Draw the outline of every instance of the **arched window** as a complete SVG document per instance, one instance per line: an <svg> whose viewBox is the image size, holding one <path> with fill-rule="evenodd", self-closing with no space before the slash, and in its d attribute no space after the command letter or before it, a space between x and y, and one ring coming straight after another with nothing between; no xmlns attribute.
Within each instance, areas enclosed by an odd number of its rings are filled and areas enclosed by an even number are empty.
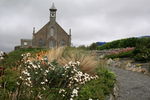
<svg viewBox="0 0 150 100"><path fill-rule="evenodd" d="M49 44L49 48L53 48L56 47L56 42L54 40L50 40Z"/></svg>
<svg viewBox="0 0 150 100"><path fill-rule="evenodd" d="M39 46L42 46L40 47L44 46L44 40L40 39L39 40Z"/></svg>
<svg viewBox="0 0 150 100"><path fill-rule="evenodd" d="M60 44L61 46L65 46L66 44L64 40L61 40Z"/></svg>
<svg viewBox="0 0 150 100"><path fill-rule="evenodd" d="M55 31L53 27L51 27L48 34L49 37L53 37L55 35Z"/></svg>

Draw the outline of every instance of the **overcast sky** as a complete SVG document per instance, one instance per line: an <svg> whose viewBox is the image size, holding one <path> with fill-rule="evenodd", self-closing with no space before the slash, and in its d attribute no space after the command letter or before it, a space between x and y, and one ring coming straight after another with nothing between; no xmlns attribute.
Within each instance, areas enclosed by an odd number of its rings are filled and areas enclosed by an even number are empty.
<svg viewBox="0 0 150 100"><path fill-rule="evenodd" d="M13 50L15 45L20 45L20 38L32 38L32 30L34 26L37 31L49 21L49 9L51 6L52 2L54 2L57 9L57 16L56 21L62 26L67 33L71 27L72 31L72 41L73 45L88 45L94 42L101 41L106 41L106 42L122 38L142 36L143 35L150 35L150 0L0 0L0 50L7 51L7 52Z"/></svg>

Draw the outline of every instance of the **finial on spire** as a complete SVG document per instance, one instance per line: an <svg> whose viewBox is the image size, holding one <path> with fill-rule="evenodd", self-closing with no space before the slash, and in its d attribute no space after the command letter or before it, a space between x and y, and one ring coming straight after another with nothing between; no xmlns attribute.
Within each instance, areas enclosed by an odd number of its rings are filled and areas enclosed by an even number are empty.
<svg viewBox="0 0 150 100"><path fill-rule="evenodd" d="M50 9L52 11L57 11L56 7L55 6L53 2L52 5Z"/></svg>
<svg viewBox="0 0 150 100"><path fill-rule="evenodd" d="M69 34L71 37L71 27L69 30Z"/></svg>

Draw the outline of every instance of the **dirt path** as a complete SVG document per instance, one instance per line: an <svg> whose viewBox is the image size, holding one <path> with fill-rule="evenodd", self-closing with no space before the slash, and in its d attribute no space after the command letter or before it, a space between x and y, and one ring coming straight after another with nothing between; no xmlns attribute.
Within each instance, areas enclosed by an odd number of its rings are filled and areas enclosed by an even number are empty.
<svg viewBox="0 0 150 100"><path fill-rule="evenodd" d="M146 75L140 73L134 72L129 71L114 67L109 68L114 72L115 72L117 76L117 80L119 84L119 95L117 100L150 100L150 77Z"/></svg>

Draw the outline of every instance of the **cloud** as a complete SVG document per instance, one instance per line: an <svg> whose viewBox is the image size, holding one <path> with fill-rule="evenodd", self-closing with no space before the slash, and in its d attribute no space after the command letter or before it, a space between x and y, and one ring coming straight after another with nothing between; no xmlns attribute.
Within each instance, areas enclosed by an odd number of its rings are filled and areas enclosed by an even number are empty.
<svg viewBox="0 0 150 100"><path fill-rule="evenodd" d="M146 35L150 35L150 5L149 7L150 1L148 0L1 0L0 5L0 13L1 11L0 20L0 50L11 51L15 46L20 44L20 38L32 38L32 28L36 26L36 32L44 25L49 21L49 9L51 6L52 2L54 2L58 10L57 13L57 22L68 32L69 28L73 29L72 30L72 43L75 45L81 45L83 44L88 45L92 43L98 41L110 41L122 38L138 36Z"/></svg>

